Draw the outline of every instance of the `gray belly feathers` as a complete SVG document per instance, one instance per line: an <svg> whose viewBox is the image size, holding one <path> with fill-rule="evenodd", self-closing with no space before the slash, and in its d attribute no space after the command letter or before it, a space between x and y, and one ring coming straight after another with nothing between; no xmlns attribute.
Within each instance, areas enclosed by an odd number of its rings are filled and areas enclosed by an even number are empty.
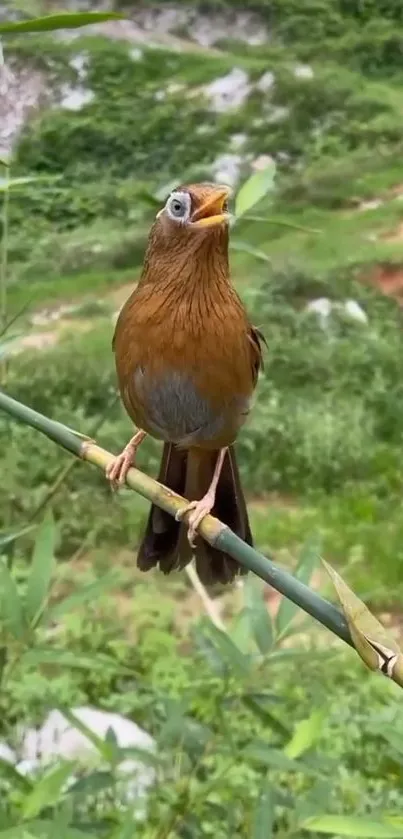
<svg viewBox="0 0 403 839"><path fill-rule="evenodd" d="M235 399L232 406L226 406L221 414L216 414L207 400L200 395L189 377L175 371L168 372L156 381L151 382L147 378L146 371L142 368L138 368L134 375L134 381L135 389L147 413L148 423L155 431L155 436L167 441L189 445L213 438L219 434L229 413L241 416L242 412L247 414L248 410L245 400Z"/></svg>

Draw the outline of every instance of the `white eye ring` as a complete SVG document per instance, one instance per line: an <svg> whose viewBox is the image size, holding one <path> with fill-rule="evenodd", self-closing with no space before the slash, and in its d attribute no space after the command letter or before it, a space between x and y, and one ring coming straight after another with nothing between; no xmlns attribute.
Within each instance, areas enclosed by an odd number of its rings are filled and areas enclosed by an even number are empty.
<svg viewBox="0 0 403 839"><path fill-rule="evenodd" d="M177 222L184 223L188 221L191 211L191 202L190 195L185 192L176 191L171 193L166 204L166 211L170 219Z"/></svg>

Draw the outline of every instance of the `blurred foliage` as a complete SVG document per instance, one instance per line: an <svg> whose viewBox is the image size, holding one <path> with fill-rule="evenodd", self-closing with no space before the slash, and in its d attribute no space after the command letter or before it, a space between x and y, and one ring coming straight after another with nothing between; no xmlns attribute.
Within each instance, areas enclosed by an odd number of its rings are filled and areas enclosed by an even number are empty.
<svg viewBox="0 0 403 839"><path fill-rule="evenodd" d="M247 578L240 605L223 633L204 618L181 628L178 618L187 593L182 588L174 601L161 592L158 605L150 597L149 584L136 579L136 599L131 598L132 570L121 565L106 575L102 564L78 578L73 569L55 565L56 530L49 514L35 536L32 563L20 560L10 572L5 556L1 562L3 587L14 596L0 603L0 632L3 654L1 668L2 736L19 748L14 723L23 717L25 725L39 723L50 706L63 710L74 705L100 703L106 708L136 719L156 739L156 755L139 758L156 769L156 779L147 804L147 816L133 815L133 803L125 797L125 783L118 769L120 761L130 758L130 751L109 737L95 741L97 756L89 764L52 762L29 777L0 760L0 829L10 835L22 824L29 835L52 836L62 824L65 837L122 837L134 834L146 839L157 836L204 837L284 836L321 835L320 825L333 819L343 836L401 836L402 795L395 784L403 763L398 741L403 721L395 685L366 674L358 682L348 653L313 645L311 634L305 635L305 647L301 646L295 608L280 607L274 620L268 616L260 580ZM315 565L316 547L306 544L300 563L300 573L309 578Z"/></svg>
<svg viewBox="0 0 403 839"><path fill-rule="evenodd" d="M402 72L401 6L393 0L252 0L236 0L230 7L257 9L268 25L272 40L260 46L223 42L221 53L140 49L90 36L62 43L45 36L7 39L7 60L46 72L51 105L31 120L23 132L12 166L12 177L51 176L48 180L14 189L10 206L10 297L13 312L31 295L43 302L88 294L79 312L84 332L75 324L53 349L20 353L10 364L8 390L20 400L97 438L107 448L116 452L130 434L130 423L117 400L111 341L111 302L99 297L108 287L128 279L141 262L145 234L158 202L173 182L211 177L211 164L220 153L229 153L232 135L245 134L241 178L256 155L271 154L277 163L276 193L259 205L260 221L246 216L234 227L233 242L250 248L232 252L235 275L254 322L264 330L269 344L254 411L238 442L239 457L258 547L291 567L312 532L322 537L322 554L339 567L348 564L348 578L364 597L391 610L402 600L403 369L401 309L359 281L371 278L373 266L399 271L402 243L387 240L400 223ZM158 782L150 797L148 822L136 825L117 788L116 754L101 749L102 772L87 774L66 790L67 771L48 781L42 772L28 784L0 761L0 829L6 839L45 836L163 839L232 839L331 835L401 837L402 716L396 687L363 671L349 652L340 652L296 622L279 638L280 615L271 623L258 583L248 578L239 615L230 592L225 637L205 621L188 621L196 607L186 577L141 576L135 569L135 546L148 504L128 491L112 497L100 473L72 460L32 430L0 417L3 480L0 489L0 526L5 539L21 528L21 538L3 543L0 615L3 736L13 742L17 721L40 722L52 703L73 707L85 703L127 714L157 738ZM270 69L276 80L266 93L255 90L235 112L211 114L200 87L235 68L244 68L253 83ZM315 297L358 300L368 317L367 326L334 311L325 329L304 305ZM93 99L78 112L60 109L60 85L79 85L75 56L85 55ZM47 503L57 523L52 554L43 532L30 564L33 534L25 528L39 523ZM159 445L147 440L139 453L139 468L156 473ZM297 77L298 62L310 62L312 79ZM205 11L230 8L224 0L202 5ZM383 202L364 212L355 211L367 199Z"/></svg>
<svg viewBox="0 0 403 839"><path fill-rule="evenodd" d="M295 512L293 525L282 508L257 529L262 543L282 548L292 543L299 528L303 534L310 525L323 530L328 558L355 556L356 573L364 575L366 566L372 569L374 585L399 585L402 564L400 498L403 483L401 414L403 410L403 352L400 309L395 304L347 277L306 275L291 265L282 272L268 272L268 280L258 288L244 292L253 319L266 333L269 345L252 415L238 442L240 466L247 491L254 496L272 492L299 497L302 505L301 518ZM97 436L103 446L115 452L130 434L130 424L118 401L111 405L116 389L110 319L100 314L90 332L65 336L56 347L33 355L24 353L13 360L9 374L8 390L17 398L44 413L90 434L93 425L102 422ZM134 544L147 505L123 491L121 500L113 499L101 475L77 464L55 496L54 507L62 527L64 556L77 549L84 538L89 546L104 544ZM25 524L55 478L65 456L33 432L0 417L0 437L5 454L4 471L9 476L0 490L2 526ZM325 329L315 314L305 311L305 303L314 297L326 296L337 302L354 295L369 318L368 326L334 310ZM147 440L139 451L139 467L156 472L159 445ZM317 506L304 523L304 504Z"/></svg>

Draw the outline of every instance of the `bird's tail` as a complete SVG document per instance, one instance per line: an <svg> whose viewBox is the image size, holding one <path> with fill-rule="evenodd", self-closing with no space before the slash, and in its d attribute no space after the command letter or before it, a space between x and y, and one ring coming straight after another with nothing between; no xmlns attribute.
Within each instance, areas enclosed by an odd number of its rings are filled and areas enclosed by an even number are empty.
<svg viewBox="0 0 403 839"><path fill-rule="evenodd" d="M201 536L196 536L196 548L192 550L187 539L187 522L177 522L173 517L153 504L149 514L144 535L138 553L137 564L141 570L146 571L157 565L163 573L167 574L174 570L183 568L195 556L197 573L202 583L207 585L218 582L223 583L230 583L237 574L245 574L245 569L225 552L216 549L203 540ZM158 480L173 491L185 496L188 501L200 500L207 491L212 479L218 452L197 449L181 450L170 444L164 444ZM253 544L246 505L240 481L234 449L231 445L226 453L216 492L216 501L212 513L249 545Z"/></svg>

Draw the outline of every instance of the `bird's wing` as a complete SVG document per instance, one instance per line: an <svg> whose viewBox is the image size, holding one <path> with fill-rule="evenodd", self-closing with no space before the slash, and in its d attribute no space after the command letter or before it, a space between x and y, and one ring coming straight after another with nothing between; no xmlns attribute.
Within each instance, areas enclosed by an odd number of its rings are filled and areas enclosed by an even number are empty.
<svg viewBox="0 0 403 839"><path fill-rule="evenodd" d="M255 387L260 369L263 369L263 362L262 343L267 344L265 337L259 328L249 325L248 337L250 344L253 381Z"/></svg>

